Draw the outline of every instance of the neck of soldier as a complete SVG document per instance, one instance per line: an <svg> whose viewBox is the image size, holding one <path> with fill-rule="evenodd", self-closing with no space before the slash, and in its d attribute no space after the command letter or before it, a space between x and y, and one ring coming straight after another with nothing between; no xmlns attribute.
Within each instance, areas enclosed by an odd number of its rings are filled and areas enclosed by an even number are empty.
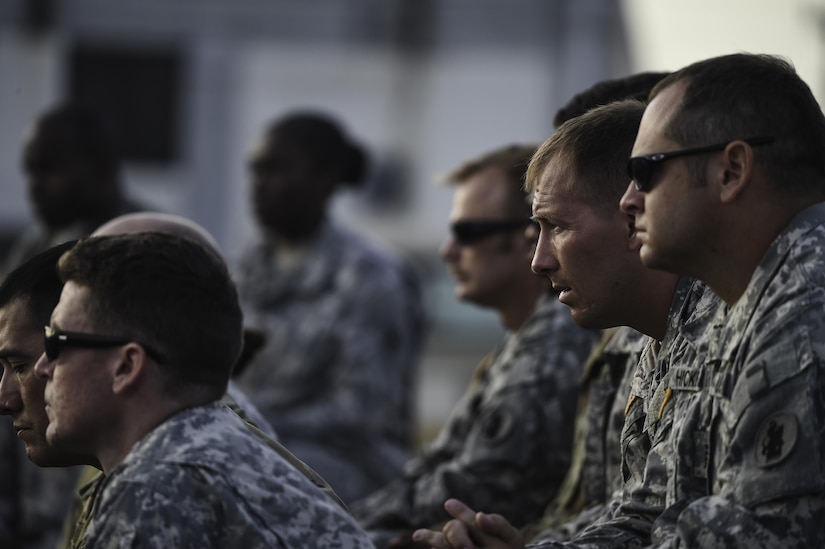
<svg viewBox="0 0 825 549"><path fill-rule="evenodd" d="M628 315L623 324L659 341L663 340L667 330L671 306L680 277L670 273L645 268L643 275L637 288L641 290L637 295L632 295L624 308L624 314Z"/></svg>
<svg viewBox="0 0 825 549"><path fill-rule="evenodd" d="M780 235L799 212L817 202L821 201L824 197L798 196L786 196L790 193L766 192L760 194L748 195L738 204L732 205L721 219L720 227L714 232L719 236L713 246L708 246L697 265L695 276L703 281L729 306L733 306L742 296L749 286L752 276L775 239Z"/></svg>

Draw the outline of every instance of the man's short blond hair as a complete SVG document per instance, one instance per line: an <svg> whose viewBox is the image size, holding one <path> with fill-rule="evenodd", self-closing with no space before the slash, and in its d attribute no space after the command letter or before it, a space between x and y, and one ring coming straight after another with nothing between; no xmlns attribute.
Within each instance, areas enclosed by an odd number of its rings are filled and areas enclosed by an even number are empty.
<svg viewBox="0 0 825 549"><path fill-rule="evenodd" d="M499 169L509 179L511 191L509 194L508 207L509 214L516 218L521 217L529 218L531 214L529 195L525 192L524 183L529 163L536 148L535 144L513 144L490 151L480 156L465 162L447 174L443 179L444 184L459 185L481 172L491 168Z"/></svg>

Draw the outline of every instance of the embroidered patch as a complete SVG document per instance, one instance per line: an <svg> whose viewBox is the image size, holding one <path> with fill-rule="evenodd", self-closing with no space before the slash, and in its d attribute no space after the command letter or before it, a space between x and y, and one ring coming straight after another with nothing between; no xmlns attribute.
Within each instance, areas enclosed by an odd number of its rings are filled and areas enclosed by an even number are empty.
<svg viewBox="0 0 825 549"><path fill-rule="evenodd" d="M789 456L796 444L798 435L798 423L796 417L791 413L779 412L772 415L765 420L760 427L756 435L755 456L757 465L764 468L770 467L779 464Z"/></svg>

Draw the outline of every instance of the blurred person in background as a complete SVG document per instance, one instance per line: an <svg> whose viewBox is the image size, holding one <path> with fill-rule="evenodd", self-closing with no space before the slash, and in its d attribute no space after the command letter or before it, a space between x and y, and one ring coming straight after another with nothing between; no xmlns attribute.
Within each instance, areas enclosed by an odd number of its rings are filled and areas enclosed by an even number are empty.
<svg viewBox="0 0 825 549"><path fill-rule="evenodd" d="M61 104L41 114L27 130L24 140L22 163L29 200L32 206L35 220L12 245L0 271L0 277L35 254L62 242L86 236L102 223L118 215L139 209L122 195L120 180L120 163L113 140L103 120L93 112L72 104Z"/></svg>
<svg viewBox="0 0 825 549"><path fill-rule="evenodd" d="M436 440L420 455L407 464L403 475L353 506L353 512L379 548L413 547L412 532L417 528L439 524L450 518L443 509L444 499L457 496L494 509L520 524L537 518L558 489L570 462L578 382L583 364L599 333L575 326L566 307L560 303L548 280L533 273L530 268L534 240L525 232L532 225L529 200L522 188L524 175L535 146L514 145L492 151L459 167L446 178L455 188L451 216L451 233L440 252L457 282L457 298L496 311L507 333L502 343L479 364L469 388L453 410Z"/></svg>
<svg viewBox="0 0 825 549"><path fill-rule="evenodd" d="M366 179L367 153L344 133L336 120L318 112L294 112L269 124L249 159L252 205L260 230L259 238L246 249L235 273L247 324L264 332L266 343L236 380L273 426L284 444L323 476L346 502L355 500L397 476L409 456L412 441L414 374L425 334L425 321L417 279L403 262L335 222L327 213L330 201L341 186L357 186Z"/></svg>

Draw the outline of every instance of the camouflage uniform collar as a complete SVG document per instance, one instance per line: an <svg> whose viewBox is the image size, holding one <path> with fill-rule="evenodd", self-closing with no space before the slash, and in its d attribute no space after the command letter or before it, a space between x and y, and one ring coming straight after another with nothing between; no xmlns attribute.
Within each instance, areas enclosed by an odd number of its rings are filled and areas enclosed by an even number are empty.
<svg viewBox="0 0 825 549"><path fill-rule="evenodd" d="M713 354L724 360L729 359L732 352L739 347L740 341L748 331L747 327L766 291L778 273L786 263L789 255L796 246L805 243L806 239L817 245L823 241L823 231L814 232L825 224L825 203L817 203L799 212L776 238L766 252L753 274L745 292L735 304L729 308L723 305L718 311L714 326L717 336L714 340Z"/></svg>
<svg viewBox="0 0 825 549"><path fill-rule="evenodd" d="M667 319L668 325L664 337L661 342L661 348L667 349L675 337L679 334L680 328L684 322L686 315L690 315L690 306L693 301L690 297L695 297L694 288L696 284L696 280L688 277L680 277L673 295Z"/></svg>
<svg viewBox="0 0 825 549"><path fill-rule="evenodd" d="M148 452L170 457L172 448L164 448L157 441L162 441L169 431L177 424L186 424L193 425L202 422L212 422L215 414L224 415L235 414L219 401L214 401L209 403L186 408L178 411L159 424L135 443L130 451L121 463L114 468L107 476L107 478L113 477L119 472L127 468L135 461L139 459Z"/></svg>
<svg viewBox="0 0 825 549"><path fill-rule="evenodd" d="M757 303L767 286L784 263L789 253L795 244L818 226L825 224L825 203L819 203L803 210L796 215L786 227L775 239L764 255L752 276L748 287L743 295L732 307L731 311L751 308Z"/></svg>
<svg viewBox="0 0 825 549"><path fill-rule="evenodd" d="M685 300L679 316L680 322L678 329L680 336L697 349L700 341L706 333L711 321L719 306L724 304L718 296L703 282L694 280L690 288L689 293Z"/></svg>
<svg viewBox="0 0 825 549"><path fill-rule="evenodd" d="M494 351L488 355L493 358L483 371L481 379L485 378L492 367L499 369L511 367L511 361L500 360L501 357L509 355L513 350L522 348L533 344L542 342L548 336L547 329L551 324L550 318L558 314L557 309L561 304L555 299L555 295L544 291L538 299L532 312L528 318L518 330L514 331L507 330L502 341L498 345Z"/></svg>
<svg viewBox="0 0 825 549"><path fill-rule="evenodd" d="M596 378L602 375L602 368L606 362L624 365L622 361L626 362L628 358L634 356L639 357L647 346L652 338L628 326L619 326L602 330L602 335L593 348L585 364L583 373L579 383L580 388L584 390Z"/></svg>

